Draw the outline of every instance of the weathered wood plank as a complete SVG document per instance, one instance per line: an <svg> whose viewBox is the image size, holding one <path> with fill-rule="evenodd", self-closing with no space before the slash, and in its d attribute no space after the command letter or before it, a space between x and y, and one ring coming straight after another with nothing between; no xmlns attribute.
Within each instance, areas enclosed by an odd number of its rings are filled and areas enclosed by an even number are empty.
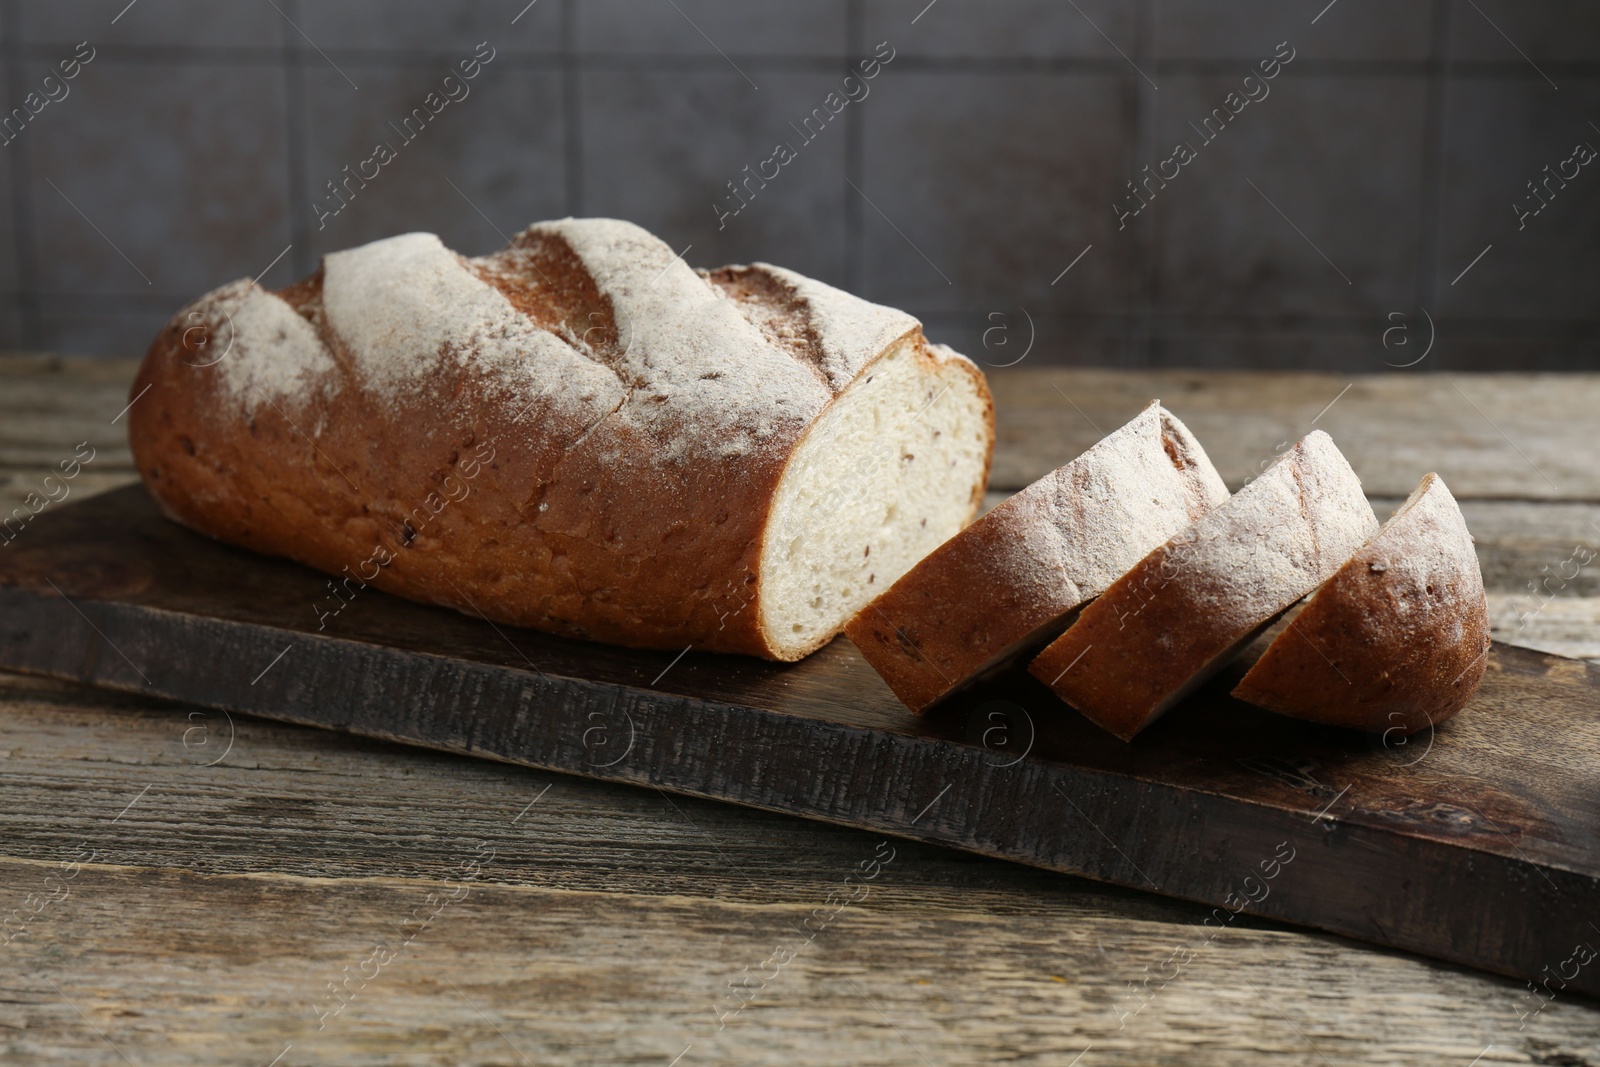
<svg viewBox="0 0 1600 1067"><path fill-rule="evenodd" d="M751 905L816 900L863 857L861 842L881 840L819 822L433 751L29 676L0 673L0 748L6 759L0 790L4 851L9 856L50 862L81 842L118 866L182 868L204 874L281 873L320 879L389 877L442 880L460 858L451 841L462 835L500 838L495 878L511 884L559 889L738 899ZM1003 883L1019 890L1059 887L1062 876L912 842L901 842L918 863L899 883L903 888L924 878L951 903ZM1084 905L1107 913L1120 904L1143 916L1186 914L1179 905L1118 887L1069 878ZM507 835L506 823L551 786L550 804L540 799Z"/></svg>
<svg viewBox="0 0 1600 1067"><path fill-rule="evenodd" d="M1333 944L1243 928L1223 933L1119 1030L1115 993L1144 960L1164 960L1181 941L1171 926L1137 921L1091 927L1061 895L1020 892L966 906L937 906L891 888L893 866L882 873L885 889L844 910L813 940L796 934L812 905L750 906L731 901L390 880L319 882L283 875L223 877L111 867L87 868L11 960L0 1009L0 1045L19 1062L210 1064L654 1064L829 1064L886 1065L1013 1062L1064 1065L1092 1046L1084 1065L1233 1065L1268 1062L1394 1064L1589 1063L1600 1051L1595 1011L1557 1000L1525 1032L1516 1029L1523 1006L1515 988L1379 952L1351 961ZM736 1016L728 982L766 974ZM421 927L430 895L461 891L467 894ZM8 882L35 879L49 869L9 861L0 864ZM784 948L799 949L782 971L762 964ZM343 1010L327 985L348 980ZM466 856L486 841L461 840Z"/></svg>
<svg viewBox="0 0 1600 1067"><path fill-rule="evenodd" d="M646 653L504 629L367 590L323 630L311 608L324 593L321 575L212 543L164 522L138 488L59 508L0 560L0 664L195 702L795 814L938 843L1300 923L1527 978L1562 960L1600 902L1599 678L1578 663L1496 648L1484 687L1466 711L1413 756L1351 734L1268 715L1227 698L1228 678L1203 690L1131 746L1112 741L1024 676L997 683L935 717L911 718L843 641L793 666L697 654ZM1016 742L996 748L983 711L999 699ZM1600 969L1578 970L1569 988L1600 994ZM1541 741L1562 736L1559 759ZM1265 888L1291 861L1294 874Z"/></svg>
<svg viewBox="0 0 1600 1067"><path fill-rule="evenodd" d="M210 713L43 680L0 676L0 841L0 907L16 908L30 892L56 896L0 954L0 1049L18 1062L123 1063L111 1042L135 1064L268 1063L291 1044L278 1067L317 1063L666 1063L693 1043L680 1064L923 1063L1066 1063L1091 1044L1084 1065L1315 1063L1469 1063L1492 1044L1480 1063L1585 1063L1600 1057L1600 1006L1565 996L1524 1020L1536 1002L1516 983L1240 917L1208 944L1194 930L1201 908L900 840L864 895L807 938L794 931L884 839L871 834L722 805L256 720L238 719L234 749L215 767L191 730L203 724L216 742L225 724ZM770 976L719 1032L717 1010L746 971ZM47 882L80 845L100 852L75 878ZM461 895L426 924L428 894ZM325 988L354 972L341 1010ZM1163 964L1178 946L1196 954L1176 973ZM361 967L380 942L396 954L385 965ZM781 947L801 948L786 967L762 966ZM486 860L469 881L459 865L472 857Z"/></svg>
<svg viewBox="0 0 1600 1067"><path fill-rule="evenodd" d="M1233 489L1285 447L1316 427L1327 430L1346 453L1370 495L1405 497L1427 471L1439 471L1458 498L1487 498L1600 500L1600 467L1592 462L1592 439L1600 404L1600 375L1439 375L1393 374L1358 376L1272 372L1130 372L1060 368L1025 370L989 374L996 398L1000 438L992 484L999 489L1017 489L1078 453L1136 413L1148 400L1158 397L1191 427Z"/></svg>
<svg viewBox="0 0 1600 1067"><path fill-rule="evenodd" d="M0 1045L16 1061L124 1062L48 985L53 980L138 1062L269 1062L309 1020L310 1035L279 1062L525 1062L489 1026L490 1021L539 1062L669 1062L657 1039L709 1014L705 1004L772 953L782 921L800 922L881 838L838 827L720 805L243 718L236 723L240 749L205 769L226 724L216 713L0 674L0 908L20 907L35 875L81 842L123 849L1 950ZM1069 1062L1089 1042L1093 1063L1255 1063L1272 1061L1466 1064L1492 1043L1479 1062L1600 1062L1600 1007L1563 996L1518 1030L1519 1015L1535 1003L1514 983L1241 917L1164 988L1151 978L1201 913L1192 905L909 842L867 898L836 922L721 1034L698 1041L682 1067L698 1062L922 1062L876 1011L880 1008L934 1062ZM0 498L8 511L83 440L98 454L73 484L73 500L134 479L118 425L132 362L0 358ZM1158 394L1199 431L1235 483L1326 403L1307 376L1235 376L1225 387L1194 390L1221 400L1204 418L1159 374L1118 389L1070 373L1063 390L1106 429ZM481 885L322 1034L299 997L365 955L341 956L411 910L449 873L452 840L474 836L507 843ZM1585 536L1595 510L1579 505L1465 499L1498 619L1515 621L1514 595ZM1037 410L1046 381L995 378L1003 418L996 484L1015 487L1094 442L1093 429L1072 437L1076 409ZM1597 630L1592 570L1586 570L1524 626L1531 640L1581 652ZM1568 495L1580 500L1501 415L1500 378L1463 380L1462 388ZM1396 468L1381 483L1333 418L1359 391L1353 387L1320 421L1354 457L1373 494L1408 492L1418 473ZM1461 497L1552 495L1506 476L1507 449L1486 486L1435 463ZM1112 1009L1130 981L1160 989L1149 1007L1118 1032ZM522 803L557 783L508 836L490 837L505 803ZM1263 451L1229 458L1216 442L1244 425ZM283 897L239 896L241 880L295 888ZM448 974L485 1012L480 1016L440 979L439 963L464 965ZM1593 398L1564 426L1531 426L1536 436L1589 425ZM1031 418L1044 436L1038 447L1005 436ZM1380 452L1392 431L1379 419L1362 431ZM1495 447L1467 426L1468 456ZM844 1005L857 983L877 1008ZM1252 424L1279 401L1292 415Z"/></svg>
<svg viewBox="0 0 1600 1067"><path fill-rule="evenodd" d="M113 422L126 406L136 361L54 357L38 354L0 355L0 469L48 470L72 455L74 445L87 440L99 453L92 466L132 471L126 440L126 421Z"/></svg>
<svg viewBox="0 0 1600 1067"><path fill-rule="evenodd" d="M1600 597L1561 597L1539 604L1524 596L1490 593L1489 598L1492 624L1496 640L1558 655L1600 663Z"/></svg>

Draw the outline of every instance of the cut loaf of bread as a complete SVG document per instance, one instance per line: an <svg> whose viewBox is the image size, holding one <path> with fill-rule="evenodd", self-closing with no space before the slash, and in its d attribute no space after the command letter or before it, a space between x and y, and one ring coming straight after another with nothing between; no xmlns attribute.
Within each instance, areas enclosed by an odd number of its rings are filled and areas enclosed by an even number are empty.
<svg viewBox="0 0 1600 1067"><path fill-rule="evenodd" d="M1313 721L1386 733L1408 734L1445 721L1467 704L1485 673L1490 642L1487 602L1473 541L1456 502L1443 480L1431 472L1381 529L1319 589L1234 689L1234 696L1270 710Z"/></svg>
<svg viewBox="0 0 1600 1067"><path fill-rule="evenodd" d="M346 601L367 585L507 623L637 647L709 649L796 660L828 641L869 598L969 521L980 503L993 445L992 404L981 372L961 355L926 341L915 318L762 263L697 273L650 233L624 221L570 219L531 226L500 252L469 260L419 232L328 255L315 275L277 294L237 281L182 308L152 345L131 392L130 437L137 468L165 513L204 534L341 575Z"/></svg>
<svg viewBox="0 0 1600 1067"><path fill-rule="evenodd" d="M1190 431L1155 400L1131 421L1074 459L1005 501L931 553L856 615L844 631L902 702L917 713L1035 652L1061 632L1075 610L1102 591L1147 552L1228 498L1224 484Z"/></svg>
<svg viewBox="0 0 1600 1067"><path fill-rule="evenodd" d="M1379 525L1352 469L1325 432L1314 431L1228 500L1179 535L1148 554L1079 614L1075 622L1031 663L1030 672L1093 721L1125 741L1130 739L1230 660L1281 613L1319 585L1352 555Z"/></svg>

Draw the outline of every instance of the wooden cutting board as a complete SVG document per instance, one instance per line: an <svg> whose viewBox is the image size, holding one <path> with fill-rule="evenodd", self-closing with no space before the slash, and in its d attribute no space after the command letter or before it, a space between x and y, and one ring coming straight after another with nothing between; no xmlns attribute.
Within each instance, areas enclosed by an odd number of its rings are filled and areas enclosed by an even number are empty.
<svg viewBox="0 0 1600 1067"><path fill-rule="evenodd" d="M1218 679L1127 746L1096 729L1024 675L997 683L928 719L912 718L844 640L793 666L713 654L633 651L501 627L365 589L344 600L314 571L213 543L163 520L140 487L45 511L0 552L0 666L525 765L648 786L908 837L1206 903L1215 909L1172 958L1127 992L1131 1011L1239 910L1535 981L1548 990L1600 994L1600 673L1578 661L1495 645L1482 691L1459 717L1428 736L1378 738L1296 722L1243 706L1226 695L1238 671Z"/></svg>

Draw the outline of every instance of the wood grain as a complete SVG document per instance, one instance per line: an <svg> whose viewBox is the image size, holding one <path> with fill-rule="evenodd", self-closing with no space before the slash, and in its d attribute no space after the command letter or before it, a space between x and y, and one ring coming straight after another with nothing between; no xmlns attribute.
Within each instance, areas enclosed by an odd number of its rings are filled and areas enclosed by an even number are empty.
<svg viewBox="0 0 1600 1067"><path fill-rule="evenodd" d="M1241 916L1120 1031L1112 1008L1190 936L1204 908L909 841L878 884L720 1035L709 1031L710 1002L776 947L784 922L802 920L882 838L849 829L610 783L574 778L241 717L234 749L218 767L203 768L228 725L214 711L0 673L0 907L14 909L77 844L120 847L83 871L84 882L0 950L0 1058L20 1062L123 1063L90 1022L139 1062L266 1064L292 1041L280 1064L526 1062L497 1035L496 1026L538 1063L666 1063L693 1040L681 1067L702 1063L924 1063L895 1027L933 1062L1069 1063L1089 1043L1083 1064L1471 1063L1600 1064L1600 1007L1566 996L1524 1021L1534 1002L1518 983ZM114 417L125 403L133 362L0 356L0 497L8 511L84 439L101 451L76 482L73 500L135 479ZM1476 535L1492 597L1509 603L1542 566L1558 563L1600 510L1518 482L1514 450L1482 426L1440 438L1428 463L1446 473ZM1200 432L1235 484L1348 383L1266 375L1176 375L1217 402L1204 419L1161 374L1093 382L1095 372L1052 371L1064 391L1107 429L1158 394ZM324 1032L303 998L370 947L367 939L439 885L459 835L492 842L503 858L477 888L454 918L446 911L423 954L402 960ZM1046 380L993 376L1003 418L996 485L1016 487L1092 443L1096 434ZM1495 638L1600 651L1600 603L1588 571L1519 630L1501 627ZM1320 421L1354 455L1373 495L1403 496L1416 478L1383 488L1332 416L1358 394L1353 387ZM1480 459L1498 442L1496 486L1442 466L1461 444ZM1543 468L1538 438L1580 435L1594 407L1514 439ZM1461 378L1463 390L1503 428L1498 377ZM1399 413L1369 424L1371 450L1381 454L1395 433L1426 440L1429 426L1403 427ZM1227 459L1220 440L1246 426L1264 448ZM493 827L549 785L552 790L507 834ZM283 888L273 907L250 884ZM1591 397L1600 378L1564 380ZM1403 414L1427 420L1439 408L1420 403ZM466 991L483 1014L467 1007L442 978ZM52 981L89 1015L87 1022L52 989ZM1449 400L1447 378L1421 384ZM531 951L536 936L562 951Z"/></svg>
<svg viewBox="0 0 1600 1067"><path fill-rule="evenodd" d="M195 726L214 744L226 736L226 720L161 701L0 674L1 809L7 841L0 882L9 909L82 845L100 853L0 954L0 1048L11 1061L123 1065L110 1040L135 1064L266 1064L291 1044L279 1067L316 1063L513 1064L666 1063L692 1043L681 1064L916 1063L1066 1063L1091 1044L1083 1065L1268 1063L1467 1064L1492 1044L1480 1063L1600 1063L1600 1007L1562 996L1517 1027L1533 1004L1520 984L1240 916L1127 1020L1138 1000L1127 992L1182 944L1195 950L1204 908L905 841L864 899L846 909L719 1032L714 1008L747 967L756 969L883 838L799 819L248 718L237 719L232 752L214 767ZM360 962L433 892L457 892L451 870L485 844L495 853L471 887L319 1030L325 984Z"/></svg>
<svg viewBox="0 0 1600 1067"><path fill-rule="evenodd" d="M1228 698L1235 670L1126 746L1106 736L1023 674L979 689L938 716L910 717L845 641L791 666L702 653L647 653L511 629L359 589L348 603L327 594L323 575L202 539L164 520L138 486L52 510L0 560L0 665L217 707L763 808L938 843L1206 903L1224 923L1242 909L1531 980L1561 963L1600 910L1600 673L1578 662L1496 647L1483 688L1459 718L1423 740L1372 747L1364 736L1272 716ZM1600 965L1564 976L1559 988L1600 995Z"/></svg>
<svg viewBox="0 0 1600 1067"><path fill-rule="evenodd" d="M1235 489L1284 448L1317 427L1328 431L1346 454L1370 495L1404 497L1429 470L1440 472L1458 499L1488 498L1600 501L1600 465L1593 463L1593 413L1600 408L1600 378L1590 375L1337 375L1273 372L1135 372L1058 368L1020 370L991 374L999 431L992 487L1016 490L1065 461L1132 416L1152 398L1159 398L1194 431L1231 488Z"/></svg>

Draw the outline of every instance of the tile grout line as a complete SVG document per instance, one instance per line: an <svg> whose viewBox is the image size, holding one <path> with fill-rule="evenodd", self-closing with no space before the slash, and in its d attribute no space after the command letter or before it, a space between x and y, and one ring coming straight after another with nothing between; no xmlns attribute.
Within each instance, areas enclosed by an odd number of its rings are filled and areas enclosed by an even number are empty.
<svg viewBox="0 0 1600 1067"><path fill-rule="evenodd" d="M1427 83L1423 135L1423 146L1415 290L1417 306L1426 307L1437 299L1443 202L1442 191L1446 134L1446 122L1451 64L1450 41L1452 0L1434 0L1430 32L1431 36L1429 60L1432 69ZM1429 372L1439 370L1444 361L1436 358L1424 369Z"/></svg>
<svg viewBox="0 0 1600 1067"><path fill-rule="evenodd" d="M285 89L286 199L289 240L293 247L291 265L296 279L311 274L314 263L310 223L298 206L298 198L309 193L309 109L307 105L305 77L301 53L287 24L280 27L281 40L280 49ZM296 0L286 0L294 17L302 15Z"/></svg>
<svg viewBox="0 0 1600 1067"><path fill-rule="evenodd" d="M562 78L563 146L563 172L566 212L569 216L580 217L584 214L584 155L582 81L586 67L577 40L577 0L562 0L561 13L562 45L560 55Z"/></svg>
<svg viewBox="0 0 1600 1067"><path fill-rule="evenodd" d="M12 205L15 246L14 251L17 291L15 308L20 320L22 345L32 350L44 346L43 327L33 284L37 277L38 252L29 174L29 146L22 137L9 146L14 150L9 167L12 184ZM3 53L7 95L14 100L21 100L25 93L18 0L4 0L0 13L0 32L4 33Z"/></svg>
<svg viewBox="0 0 1600 1067"><path fill-rule="evenodd" d="M1419 303L1434 298L1442 282L1436 271L1442 224L1447 105L1452 68L1449 0L1435 0L1430 28L1425 129L1415 290ZM286 30L277 49L286 84L287 211L297 276L308 273L314 260L308 237L313 228L295 201L308 193L310 113L307 106L303 49ZM562 0L562 49L557 60L566 71L563 107L567 117L565 172L569 213L580 214L583 208L583 103L580 80L593 63L664 63L682 58L664 54L587 54L579 49L578 0ZM1128 282L1130 306L1118 331L1123 337L1123 363L1130 368L1153 367L1162 336L1159 306L1160 225L1135 239L1135 267ZM14 306L29 346L42 344L46 316L55 314L50 296L34 288L38 243L29 183L14 179L12 207L17 234L14 258L19 275L17 290L6 302ZM48 46L22 40L18 0L0 0L6 35L2 53L7 63L7 85L15 95L24 76L23 59ZM858 292L866 286L867 262L862 206L846 197L847 273ZM1144 63L1160 55L1160 12L1157 0L1138 0L1137 30L1132 51ZM1148 86L1136 87L1133 155L1143 159L1155 135L1156 101ZM846 133L845 173L859 180L864 174L865 119L852 108ZM853 51L859 50L858 36L864 33L864 0L846 0L846 42ZM14 176L27 171L26 144L15 144L10 168ZM837 62L836 57L779 57L800 62ZM298 16L304 6L296 0L282 0ZM530 64L545 62L540 56L523 57ZM1059 71L1055 77L1072 78L1070 71ZM198 66L192 59L172 62Z"/></svg>
<svg viewBox="0 0 1600 1067"><path fill-rule="evenodd" d="M1155 305L1159 281L1156 266L1158 259L1160 217L1153 217L1150 226L1136 228L1130 235L1132 247L1130 276L1127 283L1130 298L1123 365L1125 369L1147 368L1153 365L1151 348L1155 319ZM1141 166L1139 160L1153 155L1159 97L1156 90L1142 83L1135 83L1135 120L1127 173L1137 175ZM1137 6L1134 51L1142 68L1159 63L1159 0L1140 0Z"/></svg>
<svg viewBox="0 0 1600 1067"><path fill-rule="evenodd" d="M1117 74L1127 66L1122 59L1072 55L1038 56L1007 52L988 56L905 55L895 61L902 68L937 74L998 74L1096 76ZM210 46L121 44L106 46L95 62L102 65L275 66L282 62L282 45L224 45ZM708 53L584 51L573 44L573 59L592 68L633 71L706 70L726 66L720 56ZM1429 59L1313 59L1306 56L1295 63L1310 75L1351 81L1400 78L1427 79L1434 73ZM366 48L336 45L324 50L330 57L361 70L403 70L446 64L459 57L453 49L420 47ZM1222 55L1211 57L1169 57L1151 60L1150 70L1164 76L1222 77L1255 60L1250 55ZM798 53L730 53L743 64L774 70L799 70L832 73L839 67L837 52ZM1536 82L1542 80L1521 61L1476 60L1452 62L1452 76L1469 80ZM564 52L507 49L495 63L520 70L560 70ZM19 60L49 64L74 42L17 42L11 44ZM1576 81L1600 79L1600 61L1573 61L1551 67Z"/></svg>
<svg viewBox="0 0 1600 1067"><path fill-rule="evenodd" d="M841 189L845 215L846 262L844 266L847 290L866 298L866 255L863 211L859 198L851 195L848 186L852 182L859 187L865 184L864 168L865 134L864 101L862 106L849 108L846 115L844 165L845 187ZM847 0L844 29L846 54L843 64L846 74L850 72L851 58L865 53L864 0Z"/></svg>

